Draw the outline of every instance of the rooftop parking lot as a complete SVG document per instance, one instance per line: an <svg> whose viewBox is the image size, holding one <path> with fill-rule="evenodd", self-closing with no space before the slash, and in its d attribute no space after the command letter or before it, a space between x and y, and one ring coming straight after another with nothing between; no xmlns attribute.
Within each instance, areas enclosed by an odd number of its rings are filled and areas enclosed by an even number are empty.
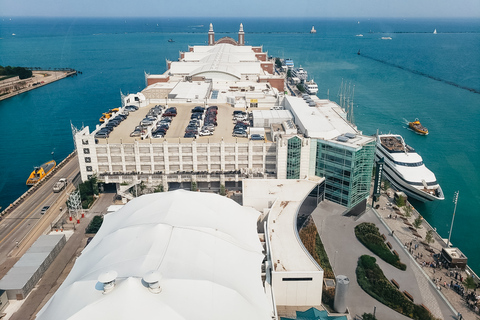
<svg viewBox="0 0 480 320"><path fill-rule="evenodd" d="M99 144L110 143L131 143L135 141L153 143L161 143L166 140L168 142L176 142L187 143L195 138L184 138L185 130L191 119L192 109L197 106L201 106L197 103L169 103L167 108L175 107L177 111L177 115L173 117L165 137L161 138L152 138L151 135L144 138L143 140L141 136L133 137L129 136L146 116L151 108L155 107L156 104L151 104L136 111L130 112L127 118L116 127L112 131L107 139L97 139ZM218 106L217 121L217 125L214 130L213 135L205 136L198 136L194 139L199 142L217 142L224 141L229 143L240 142L247 142L249 138L243 137L233 137L232 134L234 126L233 113L234 110L240 110L237 108L233 108L228 104L210 104ZM148 130L154 131L156 126L155 122ZM256 143L262 143L264 140L255 140ZM158 123L163 117L158 116ZM164 104L164 110L166 109Z"/></svg>

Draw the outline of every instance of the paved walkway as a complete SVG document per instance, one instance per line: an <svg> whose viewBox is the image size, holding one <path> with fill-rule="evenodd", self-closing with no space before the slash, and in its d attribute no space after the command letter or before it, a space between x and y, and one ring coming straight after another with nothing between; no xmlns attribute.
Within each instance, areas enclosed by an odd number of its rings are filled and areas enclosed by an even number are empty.
<svg viewBox="0 0 480 320"><path fill-rule="evenodd" d="M433 286L428 284L428 280L402 245L393 238L391 234L372 210L368 210L359 218L342 216L343 208L329 201L324 201L315 209L312 216L322 239L329 239L323 242L335 273L345 275L350 279L350 283L347 304L352 317L366 313L372 313L376 307L376 315L379 320L400 319L405 320L409 318L402 315L385 306L364 292L357 283L355 271L359 257L364 254L375 256L379 265L388 279L395 279L400 285L400 289L408 291L414 298L415 303L426 305L434 315L441 319L454 319L455 314L441 297ZM380 259L357 240L354 233L354 227L363 222L371 222L376 224L394 248L399 254L401 261L407 265L407 271L401 271Z"/></svg>

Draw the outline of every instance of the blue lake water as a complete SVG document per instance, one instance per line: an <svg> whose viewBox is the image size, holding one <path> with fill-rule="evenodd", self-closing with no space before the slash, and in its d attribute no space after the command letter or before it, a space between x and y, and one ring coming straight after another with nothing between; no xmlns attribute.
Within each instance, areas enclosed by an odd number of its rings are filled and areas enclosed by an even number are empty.
<svg viewBox="0 0 480 320"><path fill-rule="evenodd" d="M94 128L102 112L120 105L120 91L131 94L145 88L144 73L163 73L166 68L165 59L176 60L180 51L188 51L188 45L206 44L209 23L213 22L217 39L226 35L235 38L240 22L244 23L247 45L262 45L269 55L294 59L296 66L302 65L319 85L319 97L338 101L337 94L342 81L355 86L354 111L355 123L364 134L372 135L377 131L398 133L421 154L426 164L436 175L446 195L445 201L414 205L442 236L447 238L453 211L453 193L461 191L451 241L469 256L469 265L480 272L480 233L476 231L480 224L480 94L459 87L480 91L480 20L412 20L244 19L195 18L183 19L150 18L142 19L70 19L2 18L0 22L0 65L52 68L68 67L83 71L81 75L63 80L0 102L0 206L5 207L26 190L25 181L34 166L49 160L53 151L57 163L74 150L70 122L78 127L83 124ZM406 129L405 120L419 119L430 131L429 136L419 136ZM313 24L317 34L308 33Z"/></svg>

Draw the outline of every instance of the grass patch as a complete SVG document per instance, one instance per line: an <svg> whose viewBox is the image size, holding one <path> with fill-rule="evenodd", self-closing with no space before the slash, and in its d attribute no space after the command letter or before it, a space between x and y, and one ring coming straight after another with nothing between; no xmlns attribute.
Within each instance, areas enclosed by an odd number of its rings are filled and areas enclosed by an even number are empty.
<svg viewBox="0 0 480 320"><path fill-rule="evenodd" d="M383 260L397 268L401 270L406 270L406 265L401 262L398 256L391 252L387 245L385 244L384 240L380 234L378 229L375 224L365 222L360 224L355 227L355 234L358 240L366 247L381 258Z"/></svg>
<svg viewBox="0 0 480 320"><path fill-rule="evenodd" d="M431 313L421 306L413 303L407 298L388 281L384 275L381 269L376 263L376 258L366 255L364 255L359 258L356 273L358 283L363 290L380 302L392 309L406 316L416 320L438 320Z"/></svg>

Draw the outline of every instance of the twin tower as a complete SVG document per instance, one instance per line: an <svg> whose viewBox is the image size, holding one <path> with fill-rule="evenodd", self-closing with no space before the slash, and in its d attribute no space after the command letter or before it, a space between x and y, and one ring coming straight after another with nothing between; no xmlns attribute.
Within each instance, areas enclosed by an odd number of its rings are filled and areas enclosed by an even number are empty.
<svg viewBox="0 0 480 320"><path fill-rule="evenodd" d="M215 41L215 34L213 29L213 25L214 24L210 23L210 28L208 34L208 45L214 45L217 43L229 43L237 45L242 46L245 44L245 34L243 29L243 25L241 22L240 27L238 34L238 42L233 39L229 37L225 37L216 42Z"/></svg>

